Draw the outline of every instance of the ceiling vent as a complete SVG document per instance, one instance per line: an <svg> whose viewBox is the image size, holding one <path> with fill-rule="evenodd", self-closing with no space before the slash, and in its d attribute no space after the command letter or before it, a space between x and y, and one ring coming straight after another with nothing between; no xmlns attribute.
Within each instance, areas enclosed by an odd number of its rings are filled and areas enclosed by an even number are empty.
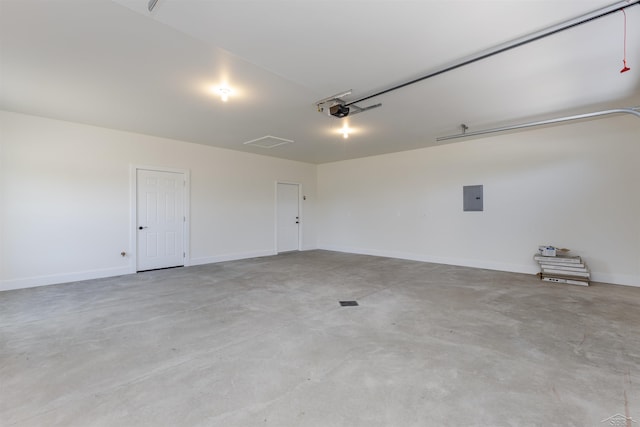
<svg viewBox="0 0 640 427"><path fill-rule="evenodd" d="M245 145L257 146L258 147L270 149L275 147L294 142L295 141L268 135L263 137L248 141L243 143Z"/></svg>

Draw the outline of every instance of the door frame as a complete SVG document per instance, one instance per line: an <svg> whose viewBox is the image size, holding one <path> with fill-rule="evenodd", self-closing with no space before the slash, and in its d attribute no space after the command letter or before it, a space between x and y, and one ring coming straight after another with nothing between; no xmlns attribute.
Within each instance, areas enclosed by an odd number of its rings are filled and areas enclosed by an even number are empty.
<svg viewBox="0 0 640 427"><path fill-rule="evenodd" d="M144 170L161 172L178 173L184 175L185 185L183 195L183 203L185 220L183 223L183 250L185 254L184 259L184 265L185 267L190 265L190 187L190 171L186 169L175 168L159 166L139 165L132 164L130 167L130 220L129 224L130 228L129 259L129 273L137 273L137 239L138 235L137 230L137 174L138 170Z"/></svg>
<svg viewBox="0 0 640 427"><path fill-rule="evenodd" d="M303 218L302 199L303 198L302 191L302 184L297 182L279 180L275 182L274 202L275 206L274 212L275 216L274 221L275 221L274 234L274 253L278 255L278 184L282 184L295 185L298 187L298 212L299 216L298 233L298 243L296 251L301 251L302 245L303 226L304 224Z"/></svg>

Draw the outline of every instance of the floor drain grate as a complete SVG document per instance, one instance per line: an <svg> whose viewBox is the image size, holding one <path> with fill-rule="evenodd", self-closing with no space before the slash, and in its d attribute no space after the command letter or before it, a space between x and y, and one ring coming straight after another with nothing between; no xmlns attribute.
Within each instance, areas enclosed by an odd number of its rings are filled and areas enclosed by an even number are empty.
<svg viewBox="0 0 640 427"><path fill-rule="evenodd" d="M357 301L339 301L340 305L343 306L357 306L359 305Z"/></svg>

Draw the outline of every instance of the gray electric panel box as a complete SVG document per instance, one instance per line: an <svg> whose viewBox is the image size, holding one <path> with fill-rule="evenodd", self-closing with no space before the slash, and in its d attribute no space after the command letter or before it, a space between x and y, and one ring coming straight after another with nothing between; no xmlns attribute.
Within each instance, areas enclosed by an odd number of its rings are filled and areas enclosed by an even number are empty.
<svg viewBox="0 0 640 427"><path fill-rule="evenodd" d="M463 211L483 211L483 185L474 185L470 186L463 186Z"/></svg>

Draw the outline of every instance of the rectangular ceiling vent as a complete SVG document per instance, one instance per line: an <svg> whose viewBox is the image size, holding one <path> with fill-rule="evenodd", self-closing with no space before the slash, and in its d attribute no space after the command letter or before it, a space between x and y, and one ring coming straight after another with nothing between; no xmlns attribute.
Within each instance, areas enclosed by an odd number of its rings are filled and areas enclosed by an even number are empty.
<svg viewBox="0 0 640 427"><path fill-rule="evenodd" d="M294 142L294 141L286 139L268 135L263 137L248 141L243 143L245 145L257 146L258 147L270 149L275 147Z"/></svg>

